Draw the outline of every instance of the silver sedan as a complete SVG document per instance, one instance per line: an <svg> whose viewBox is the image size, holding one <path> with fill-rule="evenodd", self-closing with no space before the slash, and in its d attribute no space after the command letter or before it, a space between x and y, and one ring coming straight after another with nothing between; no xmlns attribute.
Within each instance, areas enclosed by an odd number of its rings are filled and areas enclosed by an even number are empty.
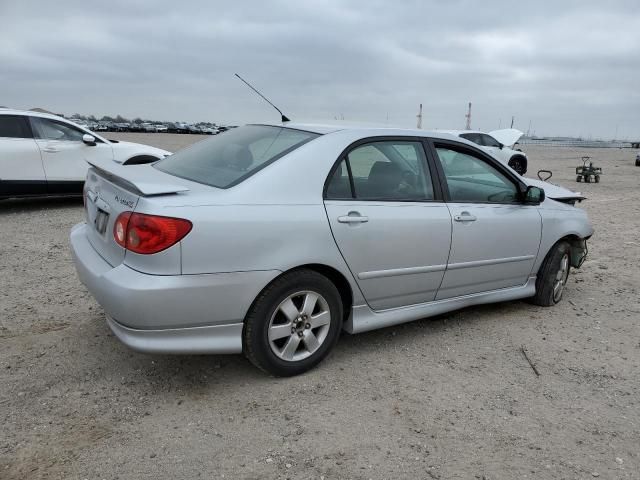
<svg viewBox="0 0 640 480"><path fill-rule="evenodd" d="M571 267L580 267L587 253L586 240L594 233L584 211L573 205L583 197L557 186L526 179L464 139L445 134L418 130L359 128L285 124L244 126L200 142L153 164L124 166L108 160L92 162L85 184L86 222L73 227L70 241L79 277L104 309L108 324L120 341L139 351L163 353L244 353L257 367L276 375L296 375L318 364L335 345L342 330L356 333L403 323L478 304L528 298L537 305L552 306L561 300Z"/></svg>

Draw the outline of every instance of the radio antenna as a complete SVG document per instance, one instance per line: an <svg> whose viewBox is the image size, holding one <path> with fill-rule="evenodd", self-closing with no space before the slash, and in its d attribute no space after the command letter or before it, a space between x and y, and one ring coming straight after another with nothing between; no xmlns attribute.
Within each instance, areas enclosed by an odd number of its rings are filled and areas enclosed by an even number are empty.
<svg viewBox="0 0 640 480"><path fill-rule="evenodd" d="M261 93L255 88L240 76L239 74L235 73L234 75L238 78L263 99L275 109L278 111L281 116L281 120L283 123L291 121L288 117L283 114L283 112L270 101Z"/></svg>

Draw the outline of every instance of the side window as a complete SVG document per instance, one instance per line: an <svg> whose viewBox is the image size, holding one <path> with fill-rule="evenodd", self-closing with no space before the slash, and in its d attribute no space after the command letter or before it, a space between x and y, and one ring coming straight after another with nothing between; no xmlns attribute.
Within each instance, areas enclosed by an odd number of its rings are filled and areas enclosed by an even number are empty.
<svg viewBox="0 0 640 480"><path fill-rule="evenodd" d="M436 147L437 154L443 167L450 195L451 201L456 202L501 203L512 203L518 200L518 191L516 186L511 180L485 161L472 155L460 152L444 147Z"/></svg>
<svg viewBox="0 0 640 480"><path fill-rule="evenodd" d="M430 174L425 170L426 160L421 142L383 141L370 143L354 148L340 164L334 172L328 185L326 194L329 199L352 198L364 200L413 201L434 199L433 189Z"/></svg>
<svg viewBox="0 0 640 480"><path fill-rule="evenodd" d="M328 199L353 199L346 160L342 160L335 169L327 186L326 195Z"/></svg>
<svg viewBox="0 0 640 480"><path fill-rule="evenodd" d="M26 118L16 115L0 115L0 137L11 138L32 138L32 137Z"/></svg>
<svg viewBox="0 0 640 480"><path fill-rule="evenodd" d="M475 133L462 133L464 134L460 134L460 137L479 145L482 145L480 137L480 135Z"/></svg>
<svg viewBox="0 0 640 480"><path fill-rule="evenodd" d="M43 118L33 117L31 119L35 130L36 138L49 140L72 141L82 141L82 138L85 132L65 123L58 121Z"/></svg>
<svg viewBox="0 0 640 480"><path fill-rule="evenodd" d="M487 146L490 147L499 147L500 143L492 137L490 135L484 134L480 134L481 140L481 145Z"/></svg>

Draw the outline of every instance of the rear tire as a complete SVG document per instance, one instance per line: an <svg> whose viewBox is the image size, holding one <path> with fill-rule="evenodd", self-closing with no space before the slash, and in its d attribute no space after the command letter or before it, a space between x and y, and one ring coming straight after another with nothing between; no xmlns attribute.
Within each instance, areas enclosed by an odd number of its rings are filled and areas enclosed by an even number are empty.
<svg viewBox="0 0 640 480"><path fill-rule="evenodd" d="M303 373L314 367L324 359L337 342L342 327L343 307L340 295L335 285L327 278L313 270L301 269L283 275L275 280L263 290L255 301L246 317L243 332L243 350L246 357L257 367L275 376L291 376Z"/></svg>
<svg viewBox="0 0 640 480"><path fill-rule="evenodd" d="M582 176L578 175L576 178L576 181L580 183L582 182Z"/></svg>
<svg viewBox="0 0 640 480"><path fill-rule="evenodd" d="M531 303L541 306L552 306L560 302L564 289L566 285L570 269L570 246L568 242L564 241L560 241L553 246L543 262L538 273L536 281L536 294L530 300Z"/></svg>

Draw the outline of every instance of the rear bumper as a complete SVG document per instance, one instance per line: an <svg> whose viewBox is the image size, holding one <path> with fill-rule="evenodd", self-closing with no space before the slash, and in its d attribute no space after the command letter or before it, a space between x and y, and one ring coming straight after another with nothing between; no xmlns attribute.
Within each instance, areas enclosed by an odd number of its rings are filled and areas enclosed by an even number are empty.
<svg viewBox="0 0 640 480"><path fill-rule="evenodd" d="M119 339L134 349L150 352L175 353L233 353L241 351L241 337L243 320L252 302L263 288L281 272L275 270L194 275L151 275L139 272L123 264L113 267L100 256L89 242L86 234L87 224L78 224L71 230L70 240L72 253L79 278L103 308L108 318L109 325Z"/></svg>
<svg viewBox="0 0 640 480"><path fill-rule="evenodd" d="M185 328L153 330L142 330L129 328L106 316L107 322L111 330L120 341L132 349L146 353L169 354L233 354L242 352L242 333L243 323Z"/></svg>

